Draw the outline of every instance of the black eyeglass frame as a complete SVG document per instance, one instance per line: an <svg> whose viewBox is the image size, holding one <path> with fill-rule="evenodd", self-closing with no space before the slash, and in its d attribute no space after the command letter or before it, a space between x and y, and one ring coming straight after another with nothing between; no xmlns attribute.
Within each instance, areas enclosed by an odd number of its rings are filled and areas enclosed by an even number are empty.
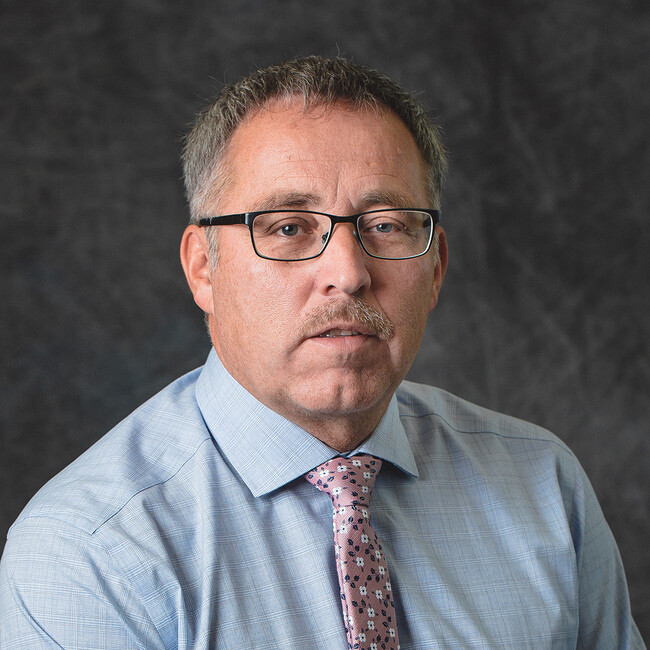
<svg viewBox="0 0 650 650"><path fill-rule="evenodd" d="M276 261L304 261L317 258L322 254L329 243L335 225L339 223L349 223L354 225L355 229L354 235L362 248L369 256L377 259L394 260L403 260L421 257L429 252L434 237L436 225L440 222L441 211L437 209L409 208L388 208L368 211L348 216L339 216L316 211L296 209L288 209L266 210L219 216L204 217L197 222L200 227L227 225L244 225L248 226L253 247L256 254L261 258ZM324 216L330 218L330 226L323 246L319 253L306 258L290 259L276 258L263 255L257 250L253 233L253 222L256 217L263 214L286 213L310 214ZM427 213L432 220L432 226L426 248L422 253L405 257L395 258L388 258L376 255L368 251L358 233L358 219L369 214L409 211Z"/></svg>

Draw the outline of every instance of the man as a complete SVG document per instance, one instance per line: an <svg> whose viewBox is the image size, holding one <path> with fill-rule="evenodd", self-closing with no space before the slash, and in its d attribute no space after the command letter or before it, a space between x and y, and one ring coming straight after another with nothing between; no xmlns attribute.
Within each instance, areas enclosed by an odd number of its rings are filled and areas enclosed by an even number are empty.
<svg viewBox="0 0 650 650"><path fill-rule="evenodd" d="M205 313L213 348L204 367L184 376L151 399L52 481L29 504L10 532L0 573L1 647L128 648L640 648L644 646L631 617L624 575L617 549L584 473L567 447L545 430L471 405L438 389L402 382L421 342L428 313L435 308L447 265L446 234L437 224L444 156L438 133L415 100L383 75L344 60L307 57L261 71L226 89L197 119L184 151L185 177L192 218L180 244L182 265L196 303Z"/></svg>

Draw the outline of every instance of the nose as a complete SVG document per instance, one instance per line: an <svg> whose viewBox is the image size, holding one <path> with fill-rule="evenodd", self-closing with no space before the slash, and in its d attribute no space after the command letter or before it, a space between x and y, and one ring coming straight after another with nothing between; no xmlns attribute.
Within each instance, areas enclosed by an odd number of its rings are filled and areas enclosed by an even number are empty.
<svg viewBox="0 0 650 650"><path fill-rule="evenodd" d="M319 289L322 293L333 294L340 292L350 295L360 294L371 285L371 277L367 267L367 262L370 258L366 255L358 241L356 233L352 224L336 224L330 236L330 240L322 254L315 261L319 263L317 276Z"/></svg>

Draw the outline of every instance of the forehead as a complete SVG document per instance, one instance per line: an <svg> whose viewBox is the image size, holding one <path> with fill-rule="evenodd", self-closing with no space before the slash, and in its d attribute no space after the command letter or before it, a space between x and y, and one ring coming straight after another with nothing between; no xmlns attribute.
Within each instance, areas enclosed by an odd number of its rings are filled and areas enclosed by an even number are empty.
<svg viewBox="0 0 650 650"><path fill-rule="evenodd" d="M368 108L354 109L343 103L305 107L302 100L281 100L268 104L248 115L231 136L221 167L222 179L218 202L223 210L244 211L274 207L263 202L273 202L273 196L294 194L313 197L308 201L323 208L346 199L354 204L360 201L362 196L400 196L412 206L425 207L427 200L424 165L421 155L410 132L404 123L391 111Z"/></svg>

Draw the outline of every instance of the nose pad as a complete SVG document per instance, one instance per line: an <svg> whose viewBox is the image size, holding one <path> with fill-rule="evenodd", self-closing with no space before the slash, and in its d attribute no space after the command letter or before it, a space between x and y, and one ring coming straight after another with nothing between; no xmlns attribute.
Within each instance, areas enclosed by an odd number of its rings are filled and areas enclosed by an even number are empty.
<svg viewBox="0 0 650 650"><path fill-rule="evenodd" d="M324 250L328 243L331 238L333 231L329 231L321 234L321 241L322 245L321 252ZM361 241L357 230L353 227L352 234L356 240L359 245L361 245Z"/></svg>

